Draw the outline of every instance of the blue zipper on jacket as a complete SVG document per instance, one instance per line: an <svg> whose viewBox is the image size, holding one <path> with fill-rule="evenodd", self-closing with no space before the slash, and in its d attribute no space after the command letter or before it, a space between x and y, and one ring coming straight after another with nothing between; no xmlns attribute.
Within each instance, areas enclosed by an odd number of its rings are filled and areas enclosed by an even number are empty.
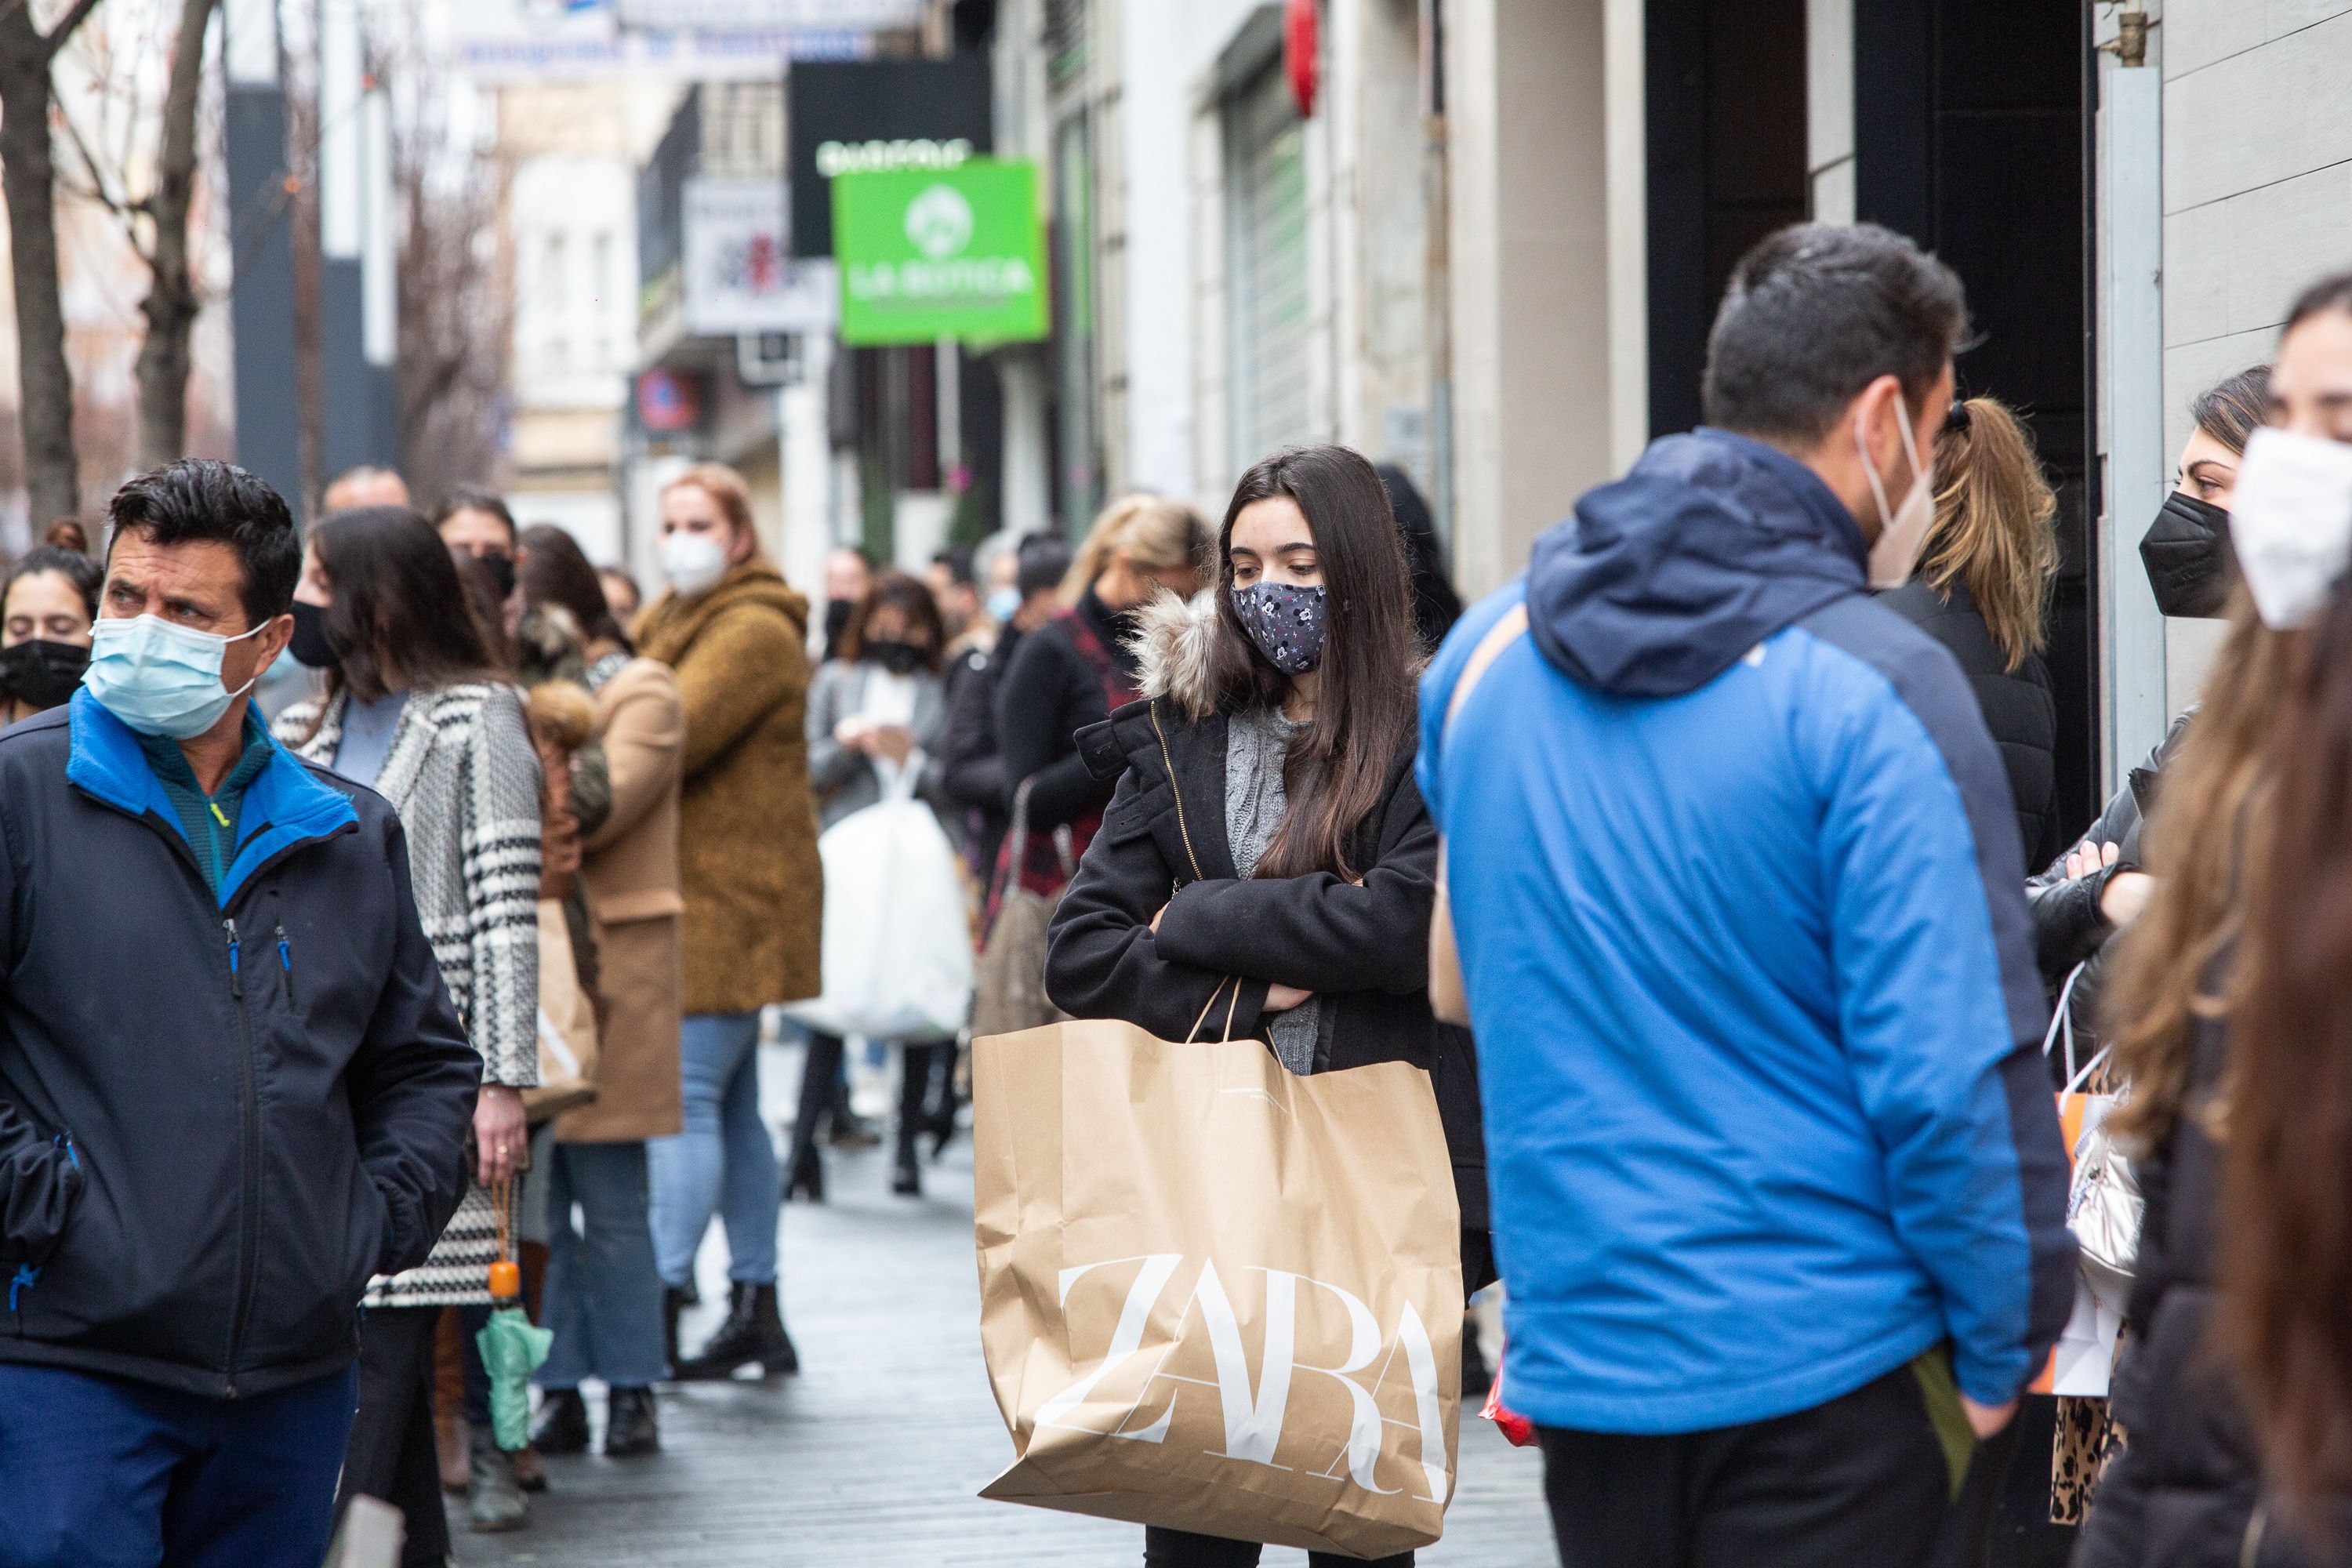
<svg viewBox="0 0 2352 1568"><path fill-rule="evenodd" d="M26 1289L37 1284L41 1270L28 1264L20 1264L12 1279L9 1289L9 1310L14 1313L18 1311L20 1293Z"/></svg>

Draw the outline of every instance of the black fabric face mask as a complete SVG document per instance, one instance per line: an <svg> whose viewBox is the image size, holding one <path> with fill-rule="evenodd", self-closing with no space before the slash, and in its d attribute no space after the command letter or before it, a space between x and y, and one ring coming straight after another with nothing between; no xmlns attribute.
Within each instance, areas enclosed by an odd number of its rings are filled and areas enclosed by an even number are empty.
<svg viewBox="0 0 2352 1568"><path fill-rule="evenodd" d="M31 639L0 649L0 685L14 698L31 707L47 710L67 702L80 682L89 661L90 650L86 647L46 639Z"/></svg>
<svg viewBox="0 0 2352 1568"><path fill-rule="evenodd" d="M855 606L851 601L835 599L826 602L824 625L826 658L834 657L841 638L845 633Z"/></svg>
<svg viewBox="0 0 2352 1568"><path fill-rule="evenodd" d="M2223 509L2177 489L2169 494L2138 546L2159 612L2168 617L2211 618L2222 616L2238 574L2230 540L2230 514Z"/></svg>
<svg viewBox="0 0 2352 1568"><path fill-rule="evenodd" d="M501 602L510 597L516 585L517 576L516 563L511 557L493 552L485 554L478 558L489 574Z"/></svg>
<svg viewBox="0 0 2352 1568"><path fill-rule="evenodd" d="M864 654L892 674L903 676L914 673L928 662L928 649L921 646L903 641L869 639L863 646Z"/></svg>
<svg viewBox="0 0 2352 1568"><path fill-rule="evenodd" d="M329 669L340 664L340 658L325 633L324 607L297 599L290 605L295 625L289 647L293 658L310 668Z"/></svg>

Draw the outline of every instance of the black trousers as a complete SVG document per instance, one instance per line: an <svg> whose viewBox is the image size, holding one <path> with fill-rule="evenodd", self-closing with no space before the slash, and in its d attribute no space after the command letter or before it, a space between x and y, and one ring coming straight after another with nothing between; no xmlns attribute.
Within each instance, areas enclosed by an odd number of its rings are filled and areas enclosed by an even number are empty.
<svg viewBox="0 0 2352 1568"><path fill-rule="evenodd" d="M1145 1568L1256 1568L1263 1550L1262 1545L1159 1527L1145 1528ZM1465 1296L1475 1293L1496 1280L1490 1232L1481 1227L1462 1232L1461 1251ZM1309 1568L1343 1568L1368 1561L1334 1553L1309 1552ZM1415 1554L1410 1552L1370 1562L1372 1568L1413 1568Z"/></svg>
<svg viewBox="0 0 2352 1568"><path fill-rule="evenodd" d="M440 1488L432 1406L434 1358L440 1307L371 1308L362 1325L358 1412L347 1449L336 1504L339 1520L345 1501L356 1493L371 1496L400 1509L407 1523L403 1568L439 1567L450 1554L450 1545Z"/></svg>
<svg viewBox="0 0 2352 1568"><path fill-rule="evenodd" d="M1822 1405L1772 1419L1727 1428L1666 1436L1608 1434L1539 1427L1546 1465L1545 1489L1563 1568L1916 1568L1926 1563L1952 1500L1951 1473L1917 1375L1906 1365Z"/></svg>

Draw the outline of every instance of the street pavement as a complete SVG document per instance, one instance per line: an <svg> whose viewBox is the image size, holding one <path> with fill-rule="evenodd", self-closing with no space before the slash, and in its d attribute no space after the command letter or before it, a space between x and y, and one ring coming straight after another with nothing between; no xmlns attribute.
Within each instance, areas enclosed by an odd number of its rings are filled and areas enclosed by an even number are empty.
<svg viewBox="0 0 2352 1568"><path fill-rule="evenodd" d="M886 1151L829 1151L828 1205L788 1205L783 1257L785 1315L804 1370L779 1382L665 1387L661 1408L665 1452L654 1458L614 1462L594 1455L548 1460L551 1490L533 1500L530 1528L500 1537L466 1532L463 1499L452 1499L453 1532L460 1564L562 1564L569 1568L736 1568L1140 1563L1139 1529L979 1500L977 1490L1012 1458L1011 1446L991 1394L979 1348L969 1141L961 1137L927 1173L922 1201L890 1196ZM1460 1479L1444 1540L1418 1554L1423 1568L1544 1568L1554 1562L1536 1453L1511 1448L1471 1409L1462 1420ZM763 1046L763 1100L772 1129L789 1113L799 1051ZM698 1267L704 1300L724 1303L724 1251L715 1229ZM690 1349L716 1321L707 1305L682 1332ZM1266 1568L1302 1568L1305 1553L1269 1548ZM601 1437L602 1403L590 1398Z"/></svg>

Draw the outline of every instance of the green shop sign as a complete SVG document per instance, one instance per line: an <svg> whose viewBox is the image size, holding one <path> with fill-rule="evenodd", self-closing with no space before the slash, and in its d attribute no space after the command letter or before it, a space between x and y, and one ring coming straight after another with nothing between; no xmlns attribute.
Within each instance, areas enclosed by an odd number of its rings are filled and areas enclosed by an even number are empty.
<svg viewBox="0 0 2352 1568"><path fill-rule="evenodd" d="M847 344L865 346L932 342L950 337L980 342L1040 340L1049 333L1043 228L1037 208L1035 166L1027 161L975 159L954 167L852 170L832 179L835 247L842 294L840 337Z"/></svg>

